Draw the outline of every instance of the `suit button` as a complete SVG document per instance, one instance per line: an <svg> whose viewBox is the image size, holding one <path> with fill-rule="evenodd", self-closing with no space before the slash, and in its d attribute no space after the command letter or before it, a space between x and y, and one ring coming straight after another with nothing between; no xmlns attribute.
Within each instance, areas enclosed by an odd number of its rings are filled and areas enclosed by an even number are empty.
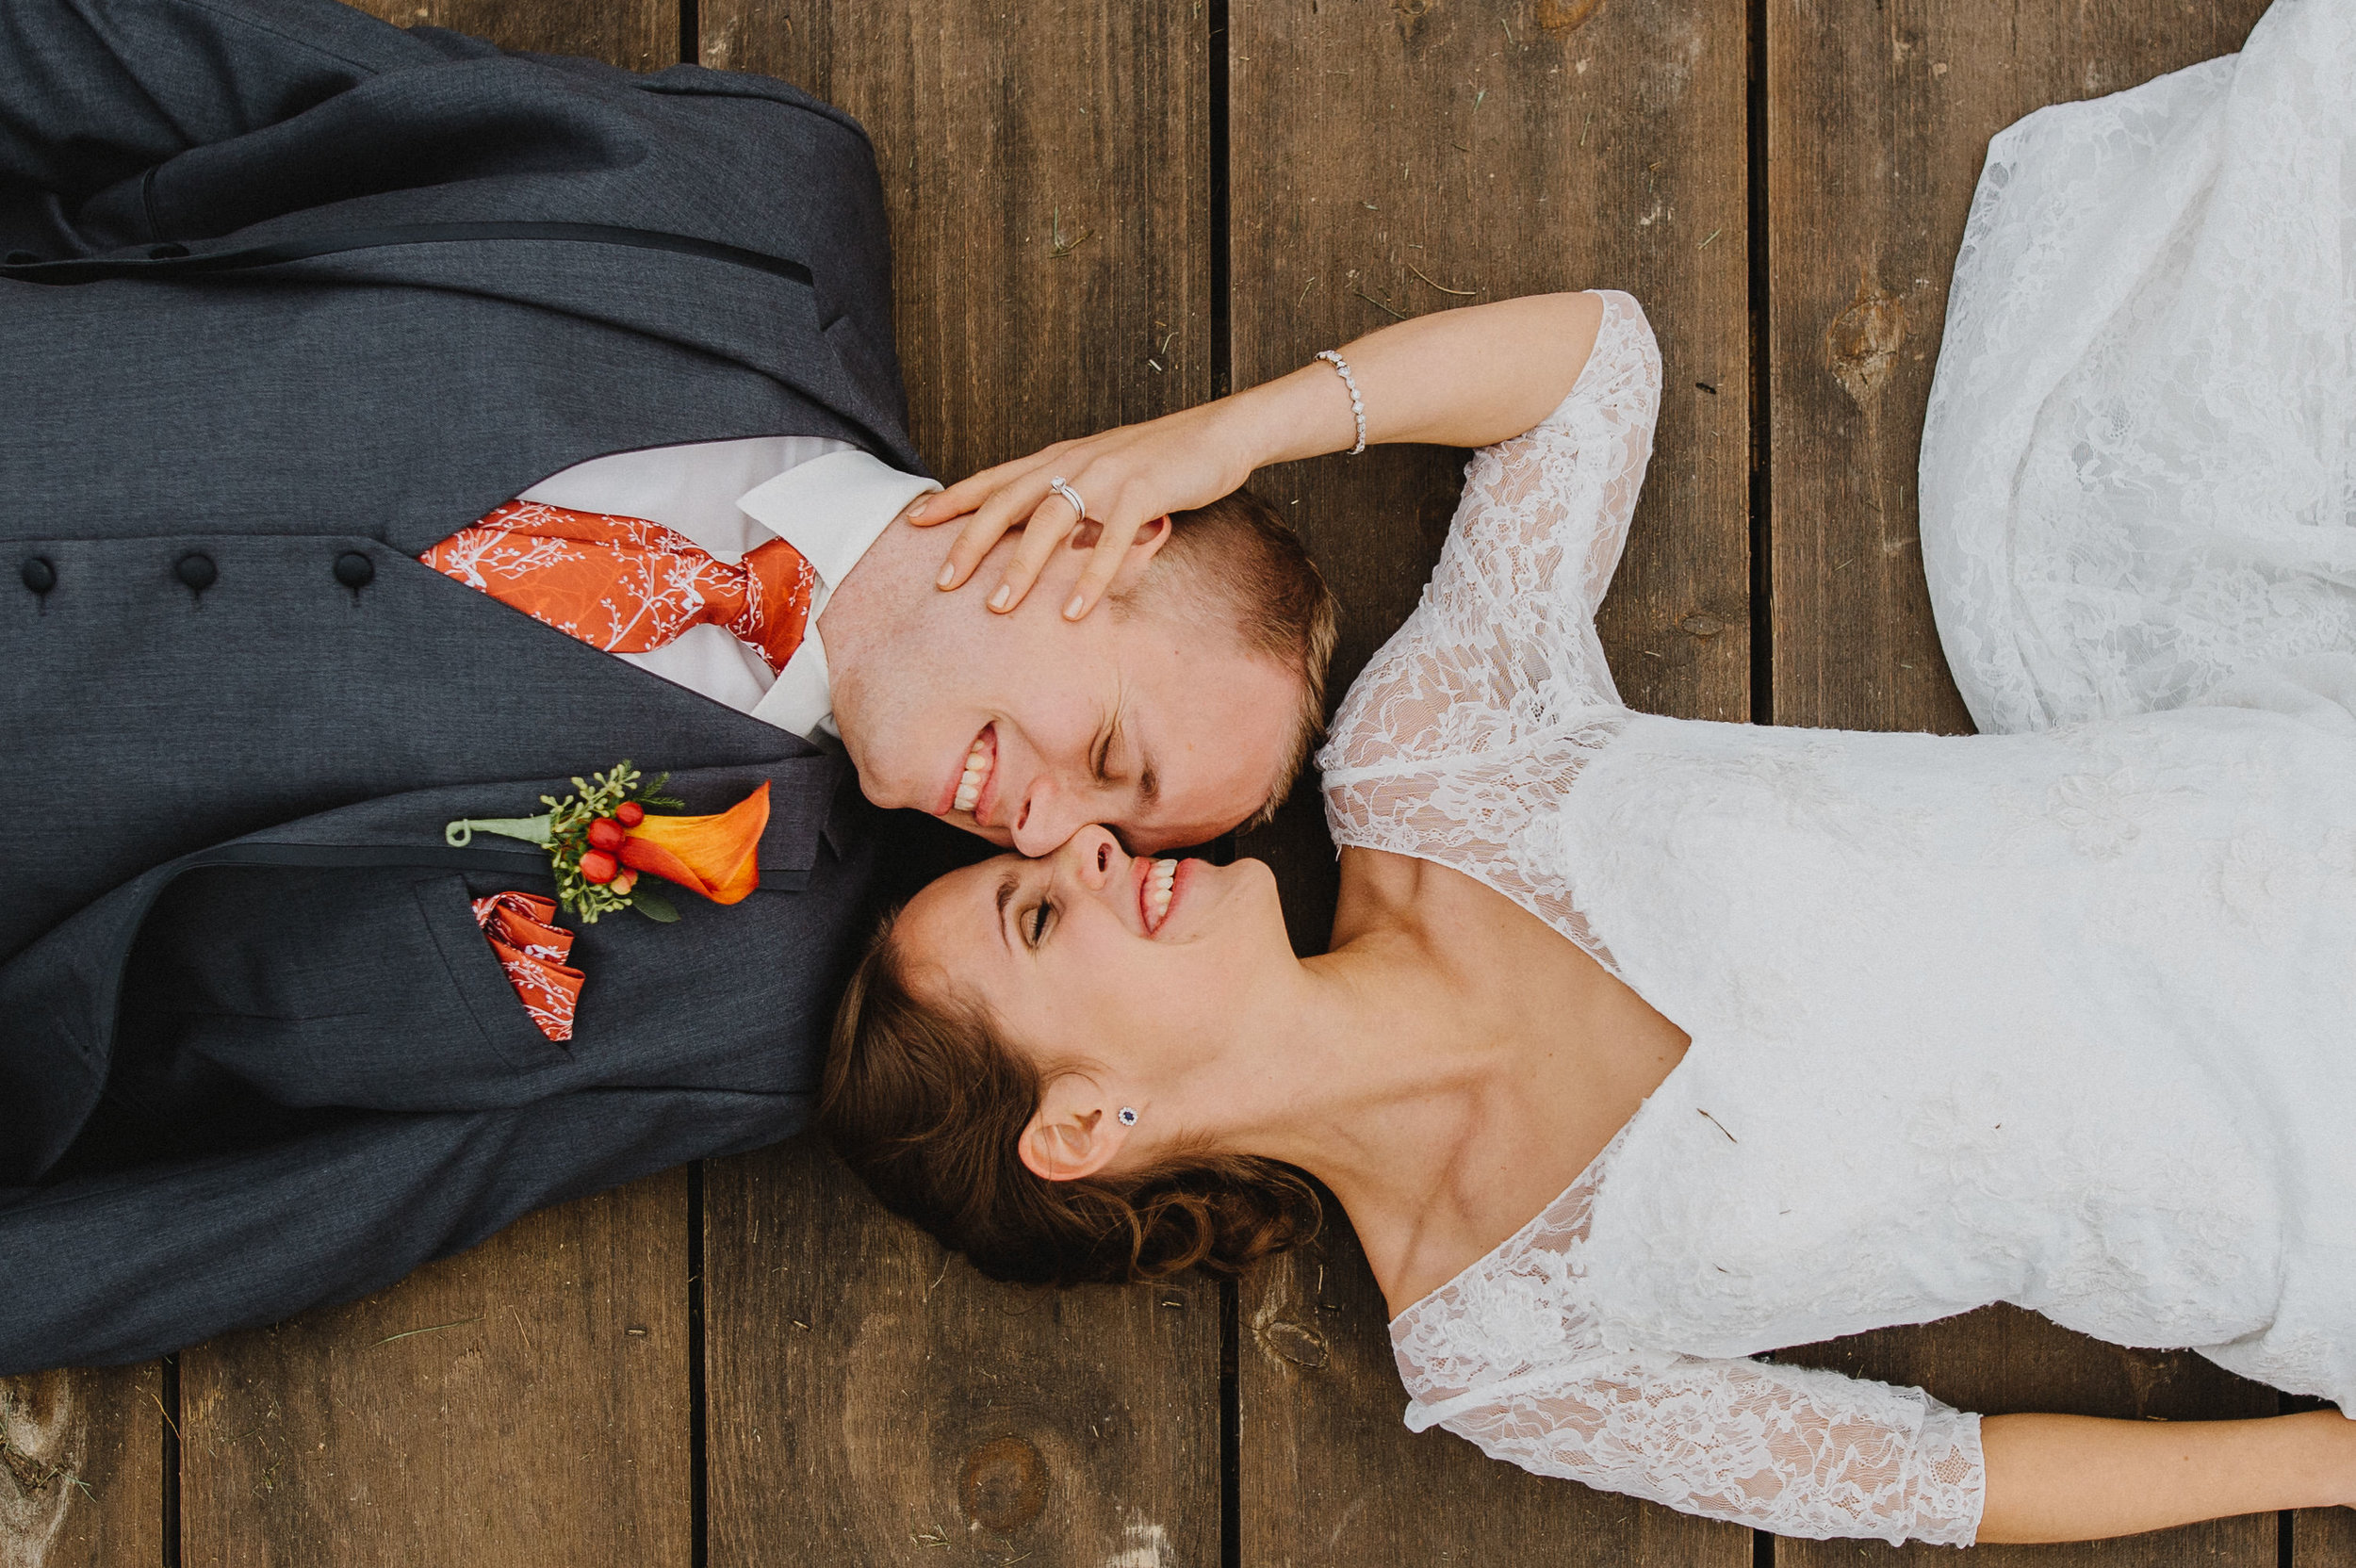
<svg viewBox="0 0 2356 1568"><path fill-rule="evenodd" d="M344 586L355 590L365 587L373 580L375 569L372 560L364 553L350 551L338 555L334 564L333 570L335 580Z"/></svg>
<svg viewBox="0 0 2356 1568"><path fill-rule="evenodd" d="M150 259L159 260L173 259L184 257L189 254L188 248L177 243L168 242L152 246L147 253Z"/></svg>
<svg viewBox="0 0 2356 1568"><path fill-rule="evenodd" d="M191 552L179 558L174 566L174 574L180 581L189 588L200 592L211 586L218 579L217 565L209 556L202 552Z"/></svg>
<svg viewBox="0 0 2356 1568"><path fill-rule="evenodd" d="M44 595L56 586L57 575L54 565L45 558L35 557L25 560L21 569L21 577L25 587L36 594Z"/></svg>

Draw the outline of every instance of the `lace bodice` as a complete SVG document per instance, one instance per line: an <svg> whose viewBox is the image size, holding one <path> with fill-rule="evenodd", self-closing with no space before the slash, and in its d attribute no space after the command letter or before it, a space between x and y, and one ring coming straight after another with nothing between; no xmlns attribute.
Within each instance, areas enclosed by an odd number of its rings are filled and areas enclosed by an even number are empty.
<svg viewBox="0 0 2356 1568"><path fill-rule="evenodd" d="M1661 396L1661 358L1640 308L1628 295L1609 292L1593 352L1564 403L1529 433L1475 454L1447 545L1418 608L1352 685L1320 758L1329 822L1336 842L1418 856L1464 872L1525 906L1609 966L1612 956L1581 914L1556 827L1582 771L1627 721L1592 622L1620 555L1643 479ZM1920 1393L1766 1362L1607 1349L1585 1298L1579 1256L1606 1153L1517 1236L1394 1321L1392 1337L1415 1430L1438 1424L1526 1468L1789 1534L1969 1542L1978 1520L1981 1477L1976 1421Z"/></svg>

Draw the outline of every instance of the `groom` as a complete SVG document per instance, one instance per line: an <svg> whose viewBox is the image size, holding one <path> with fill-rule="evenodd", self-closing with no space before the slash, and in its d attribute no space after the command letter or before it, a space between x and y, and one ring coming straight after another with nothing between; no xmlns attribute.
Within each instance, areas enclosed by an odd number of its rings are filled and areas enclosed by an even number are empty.
<svg viewBox="0 0 2356 1568"><path fill-rule="evenodd" d="M1047 590L1007 616L930 586L950 540L902 519L931 484L905 433L874 160L856 123L778 82L680 67L648 77L383 24L322 0L19 0L0 25L0 727L19 789L0 859L0 1373L135 1358L375 1288L544 1204L790 1135L806 1119L836 977L865 925L879 854L906 832L875 807L911 807L1032 853L1102 820L1144 849L1207 840L1281 795L1317 718L1332 616L1298 544L1248 497L1180 519L1161 554L1122 568L1126 612L1063 623ZM544 850L486 834L447 844L449 821L525 816L623 759L670 775L687 812L714 813L765 789L756 892L725 906L680 892L677 923L552 916L561 964L503 922L555 892ZM526 1004L534 964L578 976L565 1020Z"/></svg>

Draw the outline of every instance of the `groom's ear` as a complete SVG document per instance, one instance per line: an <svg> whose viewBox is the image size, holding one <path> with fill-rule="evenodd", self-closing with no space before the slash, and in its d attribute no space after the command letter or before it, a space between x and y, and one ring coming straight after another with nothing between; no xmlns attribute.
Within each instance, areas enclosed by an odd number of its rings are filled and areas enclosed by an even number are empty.
<svg viewBox="0 0 2356 1568"><path fill-rule="evenodd" d="M1168 514L1149 521L1142 526L1126 551L1126 556L1107 588L1108 594L1122 594L1134 589L1141 579L1145 567L1169 542L1175 527ZM1073 547L1093 547L1102 531L1102 525L1091 519L1072 535L1071 542ZM1087 537L1086 545L1081 544L1083 532Z"/></svg>

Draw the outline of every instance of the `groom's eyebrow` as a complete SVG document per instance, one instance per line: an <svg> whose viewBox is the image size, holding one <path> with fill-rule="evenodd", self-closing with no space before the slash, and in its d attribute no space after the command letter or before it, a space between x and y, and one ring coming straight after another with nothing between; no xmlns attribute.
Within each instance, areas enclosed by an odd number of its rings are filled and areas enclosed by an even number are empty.
<svg viewBox="0 0 2356 1568"><path fill-rule="evenodd" d="M1012 874L1008 874L1001 880L995 897L997 933L1009 955L1013 954L1008 937L1006 912L1012 897L1018 887L1018 878Z"/></svg>
<svg viewBox="0 0 2356 1568"><path fill-rule="evenodd" d="M1140 738L1137 743L1139 761L1138 790L1142 803L1147 808L1158 805L1159 797L1158 771L1151 754Z"/></svg>
<svg viewBox="0 0 2356 1568"><path fill-rule="evenodd" d="M1159 803L1159 784L1157 768L1141 736L1137 736L1127 726L1128 711L1125 702L1115 710L1104 737L1096 772L1100 781L1110 782L1106 776L1114 749L1124 735L1132 736L1138 761L1137 787L1142 806L1150 808Z"/></svg>

